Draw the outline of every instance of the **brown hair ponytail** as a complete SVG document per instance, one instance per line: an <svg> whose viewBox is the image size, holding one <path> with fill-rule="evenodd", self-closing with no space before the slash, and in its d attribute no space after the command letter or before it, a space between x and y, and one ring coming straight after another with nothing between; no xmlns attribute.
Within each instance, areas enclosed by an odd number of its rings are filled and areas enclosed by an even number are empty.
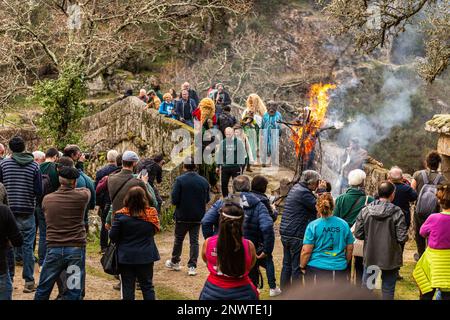
<svg viewBox="0 0 450 320"><path fill-rule="evenodd" d="M219 224L219 229L217 245L217 255L218 269L224 274L233 277L241 277L245 272L245 251L242 243L243 237L243 229L242 231L244 216L244 211L239 205L232 203L224 205L220 211L221 213Z"/></svg>
<svg viewBox="0 0 450 320"><path fill-rule="evenodd" d="M323 217L328 217L332 215L333 213L334 205L334 201L330 193L325 193L318 197L316 207L319 215Z"/></svg>

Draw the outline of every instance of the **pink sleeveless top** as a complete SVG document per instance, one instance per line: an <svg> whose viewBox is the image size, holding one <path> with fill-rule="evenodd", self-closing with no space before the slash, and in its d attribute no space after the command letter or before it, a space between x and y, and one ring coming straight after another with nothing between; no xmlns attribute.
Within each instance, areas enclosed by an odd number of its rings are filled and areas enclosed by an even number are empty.
<svg viewBox="0 0 450 320"><path fill-rule="evenodd" d="M217 246L218 234L209 238L208 241L206 250L207 266L210 274L207 280L211 283L219 287L224 288L234 288L250 284L254 287L248 275L251 268L252 258L249 245L249 241L243 238L242 240L244 248L245 256L245 273L240 277L231 277L221 273L217 266Z"/></svg>

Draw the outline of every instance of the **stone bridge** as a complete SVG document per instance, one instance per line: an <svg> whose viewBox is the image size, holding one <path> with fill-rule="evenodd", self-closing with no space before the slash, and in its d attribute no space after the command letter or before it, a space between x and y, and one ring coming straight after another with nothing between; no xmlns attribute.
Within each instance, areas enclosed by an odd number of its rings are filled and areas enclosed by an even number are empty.
<svg viewBox="0 0 450 320"><path fill-rule="evenodd" d="M162 197L168 197L171 185L174 180L181 172L181 167L179 163L180 158L170 160L170 155L173 149L179 142L172 139L172 132L182 128L187 130L193 139L193 129L178 121L167 118L158 114L157 110L143 110L146 104L136 97L129 97L125 99L117 102L105 110L83 119L82 124L83 140L83 144L89 147L94 156L90 162L87 170L93 177L96 170L106 162L106 152L111 149L114 149L121 153L128 149L136 152L142 157L150 157L161 152L168 163L164 166L163 182L161 188Z"/></svg>

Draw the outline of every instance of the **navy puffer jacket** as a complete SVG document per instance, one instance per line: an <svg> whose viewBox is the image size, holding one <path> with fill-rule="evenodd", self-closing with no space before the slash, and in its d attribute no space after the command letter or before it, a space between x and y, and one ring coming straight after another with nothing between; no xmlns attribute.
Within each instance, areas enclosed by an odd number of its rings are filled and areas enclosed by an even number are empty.
<svg viewBox="0 0 450 320"><path fill-rule="evenodd" d="M243 235L245 239L251 240L256 247L259 243L263 243L263 249L266 254L271 254L273 250L275 238L274 236L273 221L265 205L256 197L252 194L247 192L241 192L240 196L244 211L245 214ZM202 220L202 232L205 239L214 235L218 232L219 218L220 214L219 211L223 204L223 200L218 200L206 213Z"/></svg>
<svg viewBox="0 0 450 320"><path fill-rule="evenodd" d="M317 218L316 202L316 198L312 192L312 191L307 188L306 184L302 183L297 183L290 191L285 201L284 209L281 220L280 229L280 235L283 236L297 238L303 240L306 228L309 223Z"/></svg>

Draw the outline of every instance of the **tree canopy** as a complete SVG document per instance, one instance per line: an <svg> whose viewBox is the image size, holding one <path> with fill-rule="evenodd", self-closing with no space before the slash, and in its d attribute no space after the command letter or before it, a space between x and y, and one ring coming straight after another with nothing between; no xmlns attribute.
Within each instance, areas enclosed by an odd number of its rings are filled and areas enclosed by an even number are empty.
<svg viewBox="0 0 450 320"><path fill-rule="evenodd" d="M337 26L333 31L338 35L349 34L353 37L356 48L368 53L383 46L404 31L406 26L411 23L420 24L420 29L426 36L426 56L418 63L418 71L422 78L430 83L448 67L450 59L450 2L443 0L399 0L395 1L389 0L333 0L329 1L319 0L322 4L326 2L325 11L333 20L337 22Z"/></svg>

